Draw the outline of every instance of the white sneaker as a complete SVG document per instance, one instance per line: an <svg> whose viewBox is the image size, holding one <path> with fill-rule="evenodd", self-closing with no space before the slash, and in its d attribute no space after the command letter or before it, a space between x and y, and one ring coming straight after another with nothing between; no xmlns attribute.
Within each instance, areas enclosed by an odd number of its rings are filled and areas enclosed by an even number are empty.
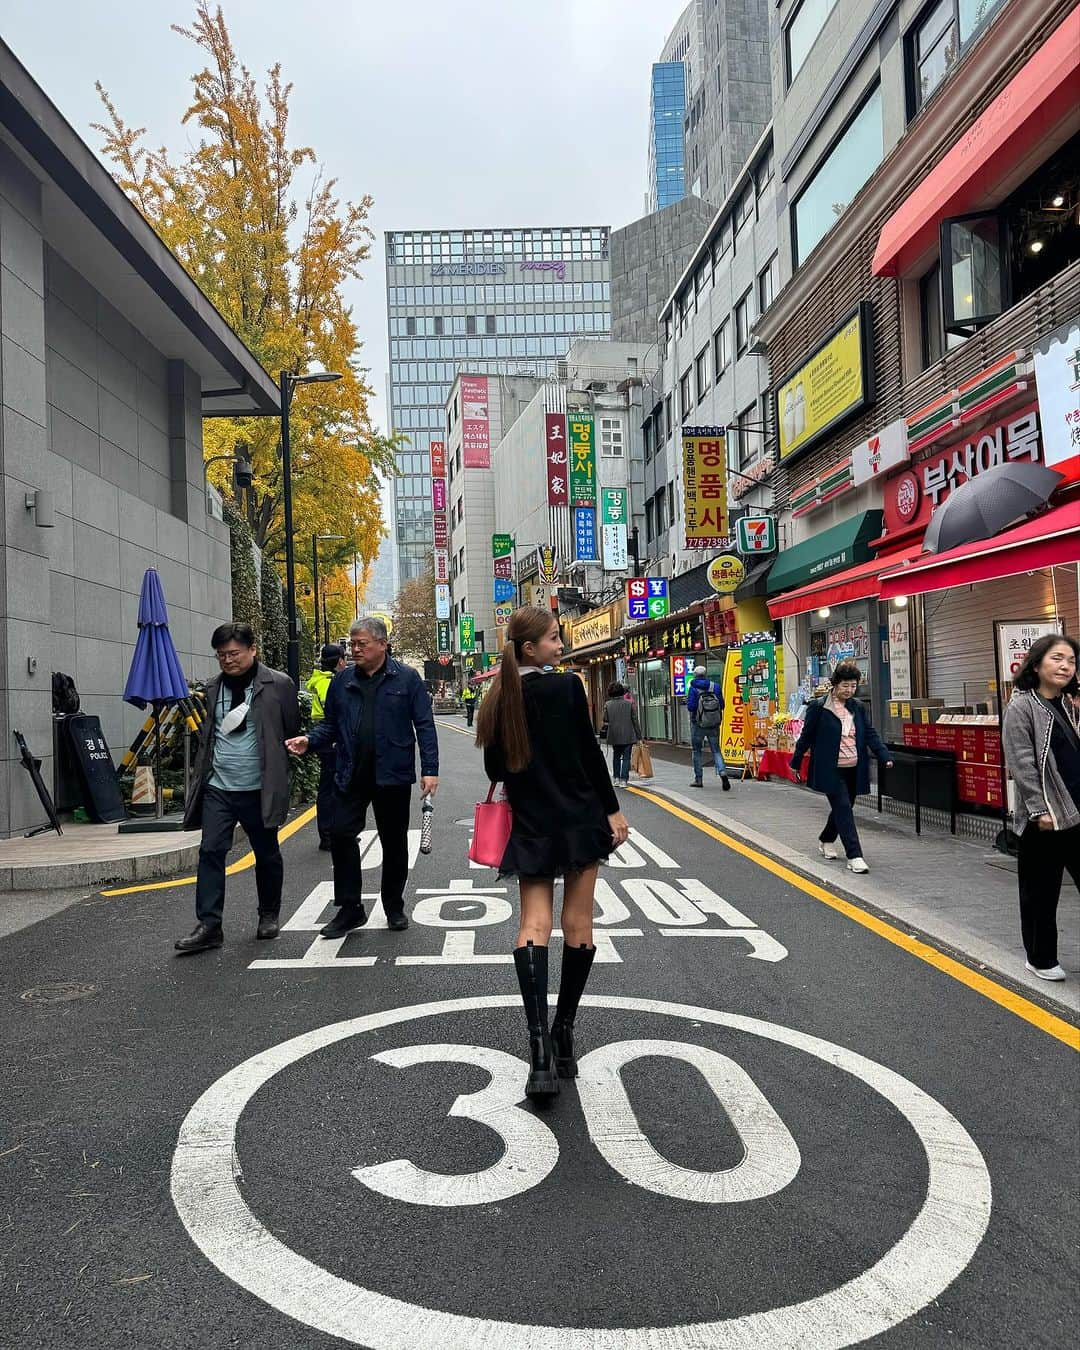
<svg viewBox="0 0 1080 1350"><path fill-rule="evenodd" d="M837 860L839 855L834 845L818 841L818 852L825 858L829 860Z"/></svg>
<svg viewBox="0 0 1080 1350"><path fill-rule="evenodd" d="M860 856L848 860L847 865L848 870L858 874L865 874L870 871L869 867L865 860Z"/></svg>
<svg viewBox="0 0 1080 1350"><path fill-rule="evenodd" d="M1044 969L1037 968L1029 962L1025 961L1025 968L1038 977L1050 981L1064 981L1067 977L1067 973L1058 963L1052 967Z"/></svg>

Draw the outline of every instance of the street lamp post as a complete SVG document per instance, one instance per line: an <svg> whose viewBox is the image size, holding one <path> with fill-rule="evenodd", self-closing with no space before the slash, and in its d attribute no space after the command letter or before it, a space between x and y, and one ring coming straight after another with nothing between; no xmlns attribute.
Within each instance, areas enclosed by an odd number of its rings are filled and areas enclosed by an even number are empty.
<svg viewBox="0 0 1080 1350"><path fill-rule="evenodd" d="M318 568L318 543L324 541L339 541L344 540L344 536L333 534L326 534L322 535L312 534L312 566L314 599L313 603L314 621L314 632L317 643L319 634L320 590ZM323 605L323 616L324 642L329 642L325 605Z"/></svg>
<svg viewBox="0 0 1080 1350"><path fill-rule="evenodd" d="M283 369L279 374L279 395L281 410L281 452L283 483L283 506L285 541L286 579L286 612L288 633L287 650L287 672L295 685L299 688L299 637L296 598L295 565L289 409L296 386L309 383L336 382L342 378L340 373L324 371L298 376ZM319 625L316 620L316 637Z"/></svg>

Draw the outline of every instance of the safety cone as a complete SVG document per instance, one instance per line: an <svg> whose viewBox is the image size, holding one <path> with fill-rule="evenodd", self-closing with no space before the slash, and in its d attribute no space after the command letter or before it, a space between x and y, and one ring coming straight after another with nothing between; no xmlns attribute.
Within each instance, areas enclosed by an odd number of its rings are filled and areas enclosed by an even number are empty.
<svg viewBox="0 0 1080 1350"><path fill-rule="evenodd" d="M142 765L135 769L131 808L137 812L155 811L156 807L156 787L153 769L151 765Z"/></svg>

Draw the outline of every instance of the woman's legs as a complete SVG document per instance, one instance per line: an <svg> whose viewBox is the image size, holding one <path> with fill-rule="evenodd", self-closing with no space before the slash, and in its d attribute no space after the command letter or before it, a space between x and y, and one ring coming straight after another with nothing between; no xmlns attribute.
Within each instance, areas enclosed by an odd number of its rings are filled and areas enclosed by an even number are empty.
<svg viewBox="0 0 1080 1350"><path fill-rule="evenodd" d="M529 1031L530 1071L526 1086L526 1095L531 1098L544 1098L558 1093L559 1088L549 1028L548 997L548 945L552 928L553 884L551 879L520 877L519 881L521 912L518 939L514 954L515 966Z"/></svg>
<svg viewBox="0 0 1080 1350"><path fill-rule="evenodd" d="M566 876L564 882L564 892L561 919L564 941L568 947L592 946L593 936L593 918L595 889L599 866L595 864L588 868Z"/></svg>
<svg viewBox="0 0 1080 1350"><path fill-rule="evenodd" d="M575 1077L577 1072L574 1048L574 1023L580 1000L588 979L595 955L592 926L593 922L594 897L598 866L565 876L562 921L564 940L563 958L557 1009L550 1029L558 1074L564 1077Z"/></svg>
<svg viewBox="0 0 1080 1350"><path fill-rule="evenodd" d="M1018 882L1022 937L1028 962L1038 970L1049 970L1058 964L1056 915L1066 861L1060 841L1079 832L1069 831L1064 833L1040 831L1034 822L1030 822L1020 837L1018 852ZM1069 870L1075 876L1074 863Z"/></svg>

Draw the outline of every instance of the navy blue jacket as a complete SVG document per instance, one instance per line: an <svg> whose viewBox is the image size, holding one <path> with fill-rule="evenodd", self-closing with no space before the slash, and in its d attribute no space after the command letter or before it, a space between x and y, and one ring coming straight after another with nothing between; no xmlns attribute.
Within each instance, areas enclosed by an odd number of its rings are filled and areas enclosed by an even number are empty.
<svg viewBox="0 0 1080 1350"><path fill-rule="evenodd" d="M686 698L686 706L691 722L695 720L698 702L702 693L711 690L718 698L721 711L725 709L725 701L721 692L719 685L703 676L695 676L688 687Z"/></svg>
<svg viewBox="0 0 1080 1350"><path fill-rule="evenodd" d="M838 770L841 735L841 721L826 708L827 697L809 703L802 733L798 740L791 762L792 768L798 773L805 753L810 750L811 756L807 782L812 789L825 793L840 789L842 782ZM883 764L890 759L890 753L873 726L865 709L858 699L852 697L846 705L854 716L857 757L856 775L857 793L864 794L870 791L869 758L871 751Z"/></svg>
<svg viewBox="0 0 1080 1350"><path fill-rule="evenodd" d="M439 750L431 700L418 673L388 656L385 677L376 688L376 786L409 785L416 781L415 748L419 740L421 776L439 776ZM355 665L335 675L324 700L325 715L309 732L309 750L323 752L337 744L335 783L342 791L347 790L353 776L355 743L359 727L362 699Z"/></svg>

